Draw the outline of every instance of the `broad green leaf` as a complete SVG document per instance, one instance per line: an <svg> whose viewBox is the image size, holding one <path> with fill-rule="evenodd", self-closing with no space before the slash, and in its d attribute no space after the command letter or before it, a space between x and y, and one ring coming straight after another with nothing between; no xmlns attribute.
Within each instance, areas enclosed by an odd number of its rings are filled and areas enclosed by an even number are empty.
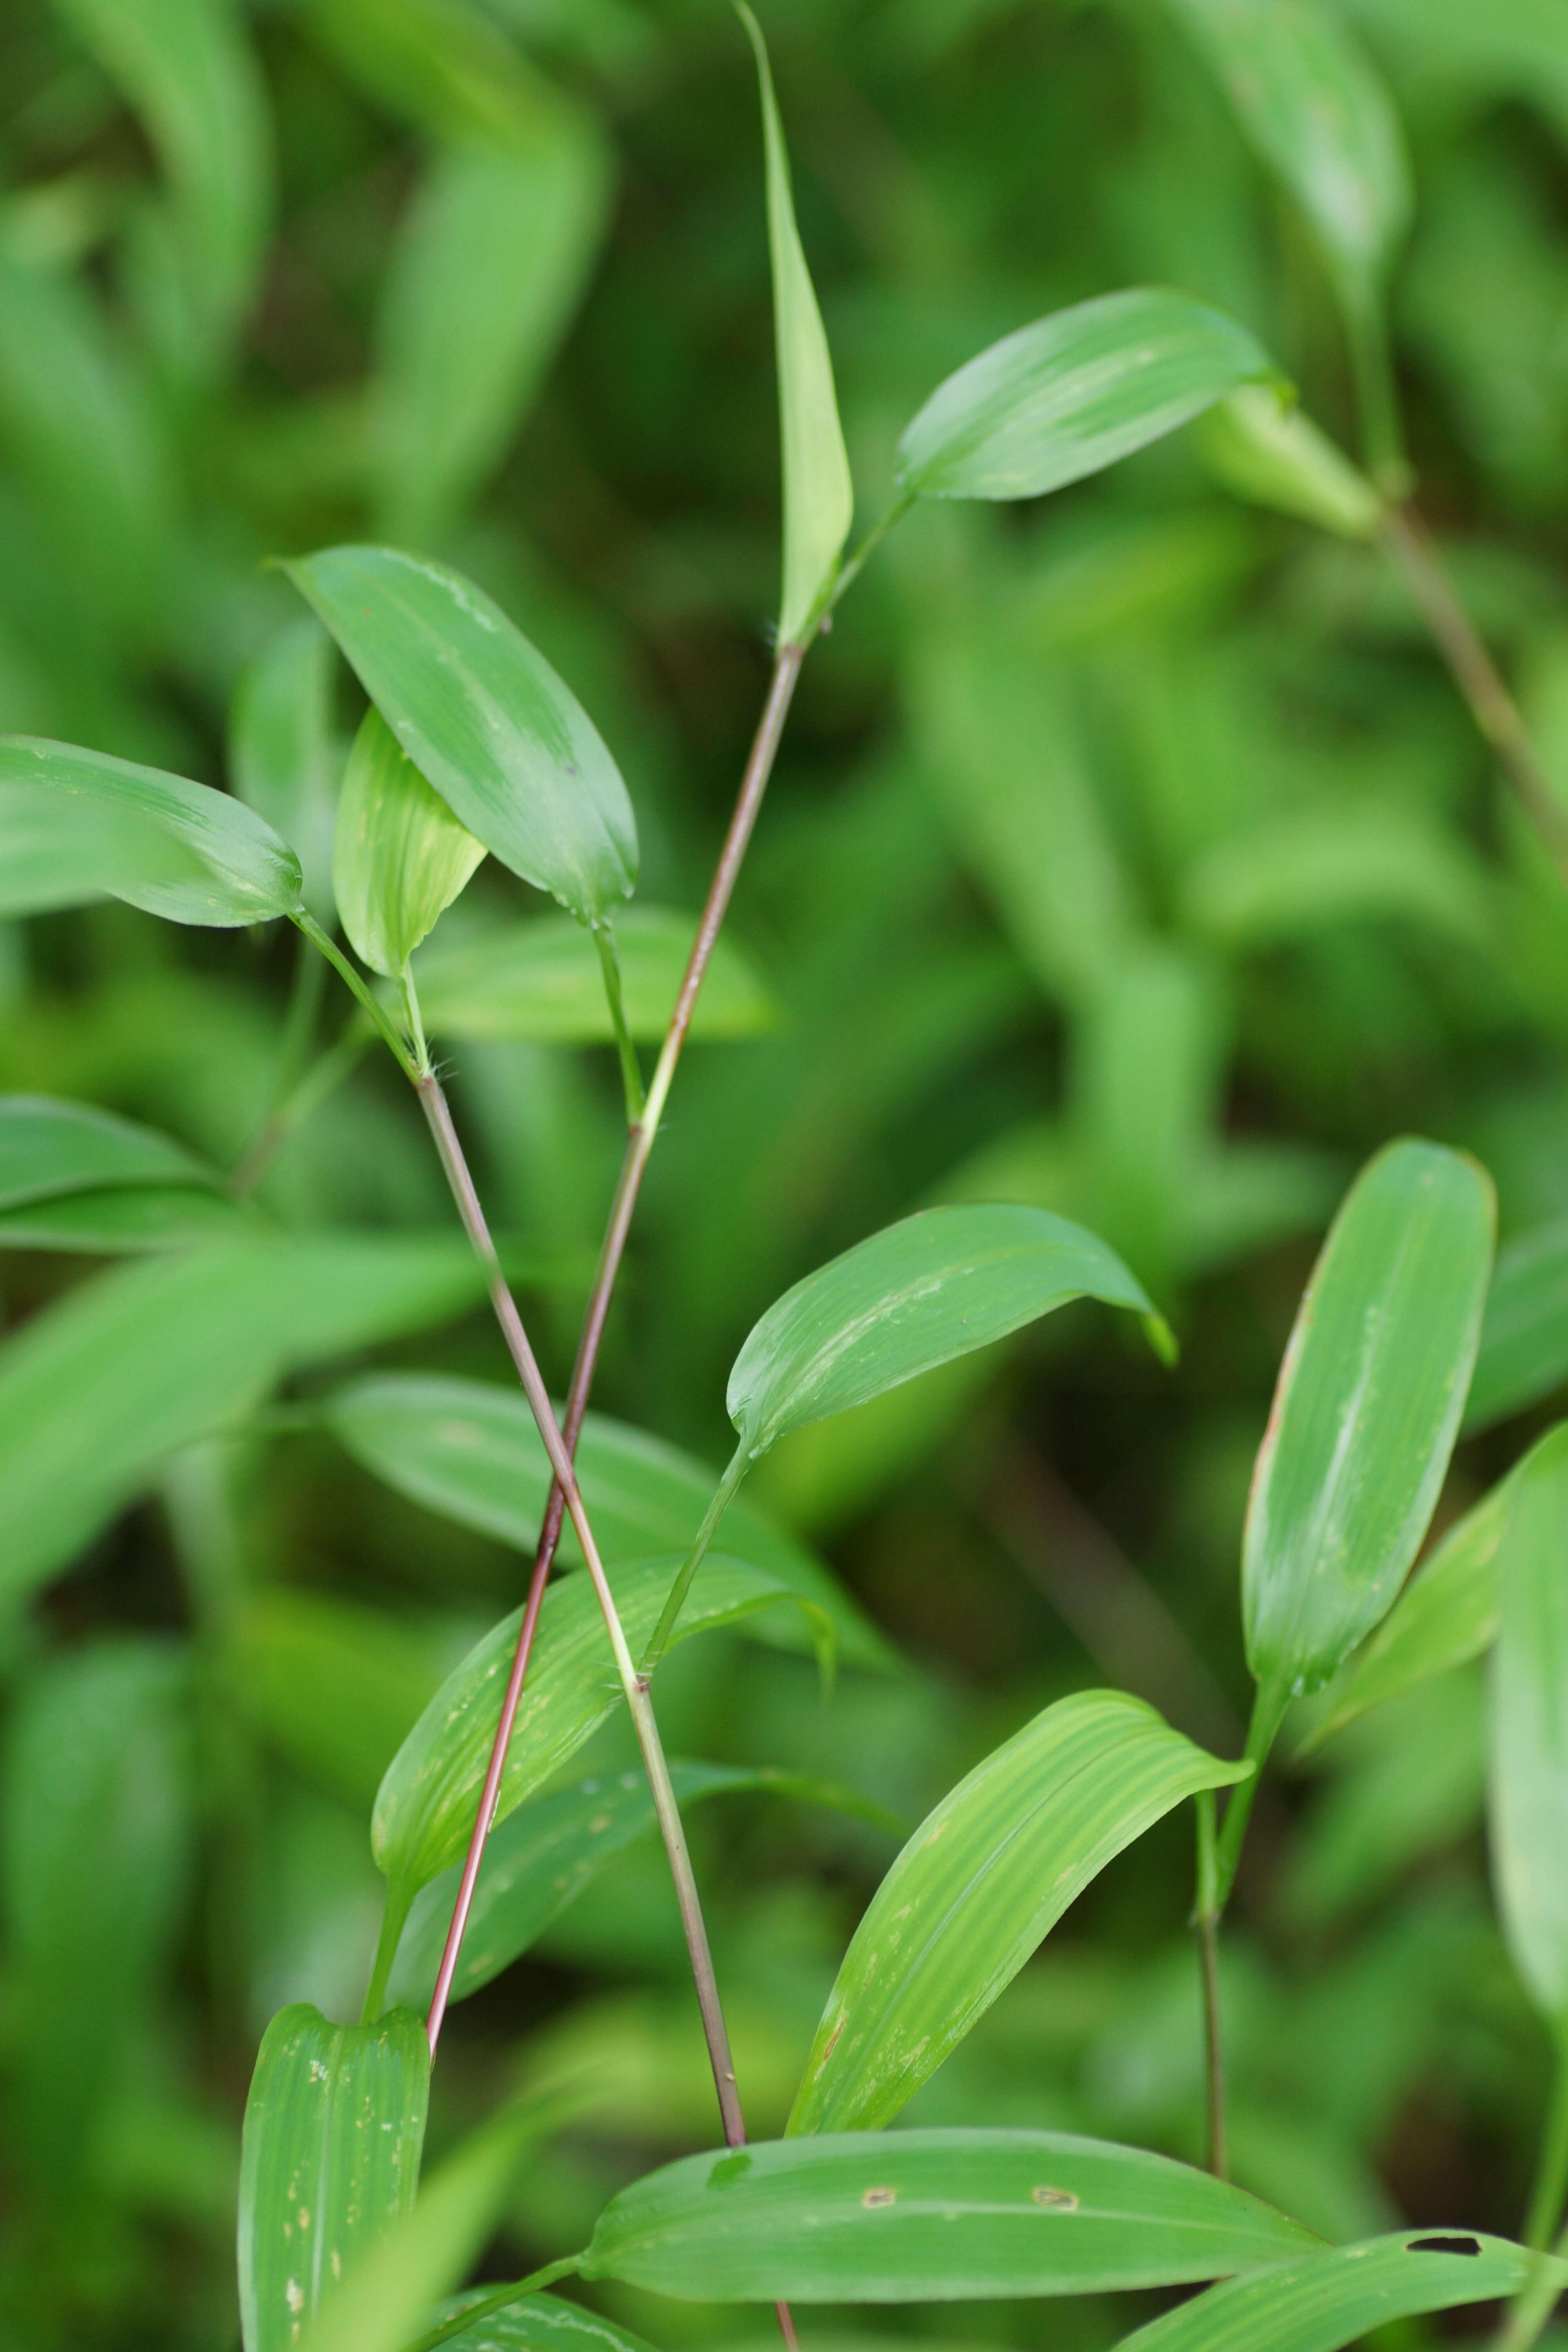
<svg viewBox="0 0 1568 2352"><path fill-rule="evenodd" d="M784 498L784 565L778 634L780 645L799 644L832 585L853 518L854 490L838 415L831 358L795 216L788 156L764 41L751 9L739 0L737 8L755 54L761 90L765 147L766 192L780 403Z"/></svg>
<svg viewBox="0 0 1568 2352"><path fill-rule="evenodd" d="M1363 541L1375 535L1384 506L1373 486L1300 408L1284 406L1269 388L1247 384L1211 408L1199 429L1200 447L1210 470L1229 488L1245 499L1301 517L1339 536Z"/></svg>
<svg viewBox="0 0 1568 2352"><path fill-rule="evenodd" d="M691 2156L645 2177L614 2197L600 2216L580 2269L586 2279L611 2278L691 2301L895 2302L1088 2294L1203 2280L1286 2260L1318 2244L1310 2232L1251 2197L1194 2168L1141 2150L1051 2131L928 2129L760 2142L729 2153Z"/></svg>
<svg viewBox="0 0 1568 2352"><path fill-rule="evenodd" d="M1550 1394L1568 1378L1568 1219L1559 1219L1510 1237L1499 1250L1482 1326L1480 1345L1463 1424L1466 1433L1482 1430Z"/></svg>
<svg viewBox="0 0 1568 2352"><path fill-rule="evenodd" d="M562 1043L609 1042L613 1036L599 960L582 926L568 917L550 916L517 922L451 945L434 945L420 957L416 973L422 1012L429 1033L458 1038L492 1037ZM635 1038L658 1043L666 1033L695 934L695 919L663 908L636 905L616 918L615 937L629 1030ZM716 941L689 1034L700 1039L754 1036L777 1025L778 1009L749 961L724 932Z"/></svg>
<svg viewBox="0 0 1568 2352"><path fill-rule="evenodd" d="M609 1779L595 1778L521 1807L489 1835L449 1997L456 2001L480 1989L531 1945L609 1863L657 1826L652 1797L645 1774L631 1770ZM900 1826L879 1808L843 1788L772 1768L733 1767L675 1760L670 1763L671 1782L683 1807L719 1793L773 1793L869 1819L884 1828ZM423 1886L405 1927L389 1983L389 2000L424 2011L429 2004L458 1889L460 1864Z"/></svg>
<svg viewBox="0 0 1568 2352"><path fill-rule="evenodd" d="M0 1248L42 1250L97 1255L129 1255L193 1247L259 1228L263 1222L225 1194L206 1188L140 1185L119 1190L88 1191L0 1211Z"/></svg>
<svg viewBox="0 0 1568 2352"><path fill-rule="evenodd" d="M944 2060L1023 1966L1072 1901L1111 1859L1184 1798L1247 1778L1248 1767L1217 1760L1170 1728L1151 1706L1118 1691L1077 1694L1048 1707L967 1775L917 1829L881 1883L853 1938L818 2027L788 2126L792 2134L872 2129L887 2124Z"/></svg>
<svg viewBox="0 0 1568 2352"><path fill-rule="evenodd" d="M332 634L407 755L463 825L510 870L554 896L584 923L602 920L634 887L637 857L635 820L619 771L587 715L561 678L489 597L450 568L384 548L344 545L290 562L283 567Z"/></svg>
<svg viewBox="0 0 1568 2352"><path fill-rule="evenodd" d="M1266 1713L1324 1684L1385 1614L1419 1547L1443 1481L1474 1362L1492 1251L1494 1211L1491 1182L1476 1162L1435 1144L1406 1139L1390 1145L1365 1166L1341 1206L1298 1312L1255 1471L1244 1540L1242 1590L1247 1659Z"/></svg>
<svg viewBox="0 0 1568 2352"><path fill-rule="evenodd" d="M1500 1608L1491 1680L1489 1810L1493 1873L1501 1922L1515 1965L1537 2004L1559 2028L1568 2028L1568 1876L1563 1866L1568 1848L1568 1428L1560 1428L1537 1446L1514 1479L1500 1550Z"/></svg>
<svg viewBox="0 0 1568 2352"><path fill-rule="evenodd" d="M444 2307L440 2315L444 2324L471 2309L476 2314L468 2325L447 2339L442 2352L654 2352L645 2340L584 2307L551 2294L534 2294L490 2308L506 2289L497 2286L482 2286L470 2290Z"/></svg>
<svg viewBox="0 0 1568 2352"><path fill-rule="evenodd" d="M940 385L905 431L899 446L897 481L907 497L1027 499L1091 475L1182 425L1245 383L1278 380L1274 365L1250 334L1226 315L1173 289L1136 289L1095 299L1039 320L987 349Z"/></svg>
<svg viewBox="0 0 1568 2352"><path fill-rule="evenodd" d="M261 1590L245 1605L234 1643L237 1706L273 1747L300 1771L359 1810L369 1811L388 1765L448 1670L458 1644L388 1612L312 1591L275 1586Z"/></svg>
<svg viewBox="0 0 1568 2352"><path fill-rule="evenodd" d="M460 824L404 751L374 703L358 730L344 773L334 833L332 876L334 896L344 931L362 961L384 977L403 974L410 955L468 882L485 854L484 846Z"/></svg>
<svg viewBox="0 0 1568 2352"><path fill-rule="evenodd" d="M551 1491L551 1473L535 1423L521 1393L498 1385L449 1377L390 1373L356 1381L331 1393L324 1406L328 1426L362 1465L427 1508L531 1553ZM575 1461L580 1485L601 1554L610 1561L635 1559L691 1543L712 1496L716 1474L704 1463L647 1433L592 1412L585 1415ZM816 1556L758 1511L738 1501L725 1520L725 1549L801 1595L831 1619L844 1659L887 1671L897 1664L892 1651ZM569 1520L563 1526L559 1555L569 1563L582 1558Z"/></svg>
<svg viewBox="0 0 1568 2352"><path fill-rule="evenodd" d="M1531 2278L1538 2258L1521 2246L1468 2231L1436 2230L1407 2232L1334 2248L1217 2285L1121 2339L1117 2352L1337 2352L1401 2317L1512 2297ZM1552 2264L1568 2284L1568 2264Z"/></svg>
<svg viewBox="0 0 1568 2352"><path fill-rule="evenodd" d="M274 630L243 673L232 701L227 738L233 791L294 847L302 864L304 900L316 919L328 926L335 919L331 875L336 799L342 761L332 727L332 688L335 659L331 639L311 615L300 615Z"/></svg>
<svg viewBox="0 0 1568 2352"><path fill-rule="evenodd" d="M0 1347L0 1522L5 1528L0 1597L15 1603L54 1571L151 1480L168 1454L240 1419L289 1369L430 1324L470 1304L483 1289L475 1260L460 1242L342 1235L331 1239L233 1243L104 1274L37 1315Z"/></svg>
<svg viewBox="0 0 1568 2352"><path fill-rule="evenodd" d="M80 1102L40 1096L0 1095L0 1211L83 1192L106 1192L121 1188L217 1187L222 1178L170 1137Z"/></svg>
<svg viewBox="0 0 1568 2352"><path fill-rule="evenodd" d="M301 904L301 875L295 853L246 803L195 782L79 748L20 735L0 739L0 913L16 914L76 904L106 893L174 921L210 927L237 927L292 913Z"/></svg>
<svg viewBox="0 0 1568 2352"><path fill-rule="evenodd" d="M531 407L588 278L605 223L611 174L605 142L593 119L544 88L505 140L469 140L437 152L401 223L387 270L378 327L379 367L372 395L381 526L394 541L426 543L438 535L504 451Z"/></svg>
<svg viewBox="0 0 1568 2352"><path fill-rule="evenodd" d="M124 2090L179 1924L195 1827L188 1748L188 1656L171 1640L121 1638L72 1646L45 1658L17 1680L6 1740L0 1808L0 1859L8 1942L8 2004L15 2035L9 2063L15 2126L25 2138L30 2179L49 2192L80 2181L92 2164L94 2134L109 2105Z"/></svg>
<svg viewBox="0 0 1568 2352"><path fill-rule="evenodd" d="M788 1431L860 1404L927 1370L983 1347L1079 1297L1094 1297L1153 1318L1150 1301L1131 1273L1098 1236L1047 1212L1006 1204L941 1206L907 1217L846 1252L785 1292L753 1327L737 1358L728 1384L727 1407L747 1455L754 1459Z"/></svg>
<svg viewBox="0 0 1568 2352"><path fill-rule="evenodd" d="M440 1686L389 1767L376 1801L372 1829L372 1852L389 1882L389 1904L395 1909L466 1852L522 1613L521 1608L490 1630ZM549 1586L540 1613L534 1664L523 1690L493 1819L500 1822L569 1759L620 1704L597 1597L585 1575ZM718 1627L797 1598L785 1586L737 1560L713 1556L697 1583L678 1638ZM678 1560L670 1556L613 1570L611 1580L627 1643L637 1656L656 1624Z"/></svg>
<svg viewBox="0 0 1568 2352"><path fill-rule="evenodd" d="M351 2028L331 2024L310 2003L283 2009L271 2021L261 2043L247 2104L242 2143L238 2259L244 2352L290 2352L354 2256L380 2244L413 2207L425 2129L431 2058L422 2021L409 2011L395 2011L373 2024Z"/></svg>
<svg viewBox="0 0 1568 2352"><path fill-rule="evenodd" d="M1358 42L1338 16L1314 0L1173 0L1173 5L1225 87L1249 142L1300 204L1347 299L1364 302L1383 280L1412 216L1413 194L1402 134L1388 94Z"/></svg>

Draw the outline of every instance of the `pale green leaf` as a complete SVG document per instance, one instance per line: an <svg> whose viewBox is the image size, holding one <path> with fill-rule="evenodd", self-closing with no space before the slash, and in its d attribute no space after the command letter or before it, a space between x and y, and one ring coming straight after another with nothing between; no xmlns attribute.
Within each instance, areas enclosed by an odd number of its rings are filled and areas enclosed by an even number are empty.
<svg viewBox="0 0 1568 2352"><path fill-rule="evenodd" d="M1568 1848L1568 1428L1559 1428L1535 1448L1513 1478L1500 1553L1500 1609L1491 1678L1489 1811L1493 1873L1501 1920L1514 1963L1541 2010L1555 2023L1568 2027L1568 1876L1563 1865Z"/></svg>
<svg viewBox="0 0 1568 2352"><path fill-rule="evenodd" d="M1208 467L1226 487L1247 499L1301 517L1339 536L1363 541L1376 534L1384 505L1373 485L1300 408L1285 405L1270 388L1247 384L1214 405L1199 427L1199 445Z"/></svg>
<svg viewBox="0 0 1568 2352"><path fill-rule="evenodd" d="M483 845L455 818L402 748L374 704L358 730L343 777L333 839L332 887L344 932L362 961L384 977L403 974L410 955L464 887L486 853Z"/></svg>
<svg viewBox="0 0 1568 2352"><path fill-rule="evenodd" d="M617 2193L600 2216L581 2272L694 2301L900 2302L1087 2294L1201 2280L1286 2260L1317 2244L1311 2233L1240 2190L1168 2158L1100 2141L1039 2130L929 2129L760 2142L728 2153L696 2155L662 2168Z"/></svg>
<svg viewBox="0 0 1568 2352"><path fill-rule="evenodd" d="M420 957L416 973L421 1007L429 1033L458 1038L493 1037L558 1043L611 1042L613 1036L601 966L592 940L571 917L551 916L517 922L450 945L435 944ZM614 927L627 1024L634 1038L659 1043L665 1035L696 932L695 918L645 904L617 914ZM715 943L688 1033L694 1038L738 1038L754 1035L777 1025L779 1010L748 960L725 931Z"/></svg>
<svg viewBox="0 0 1568 2352"><path fill-rule="evenodd" d="M882 1881L853 1938L818 2027L788 2126L791 2134L873 2129L888 2124L989 2008L1071 1903L1105 1864L1185 1797L1245 1779L1249 1767L1217 1760L1170 1728L1151 1706L1121 1692L1077 1694L1048 1707L967 1775L917 1829Z"/></svg>
<svg viewBox="0 0 1568 2352"><path fill-rule="evenodd" d="M853 519L853 486L838 415L830 353L795 217L789 162L765 46L752 9L737 0L738 10L756 56L764 129L766 190L780 403L784 499L784 568L778 633L781 645L799 644L830 589Z"/></svg>
<svg viewBox="0 0 1568 2352"><path fill-rule="evenodd" d="M488 594L447 567L384 548L345 545L293 561L283 566L335 637L406 754L463 825L510 870L552 894L584 922L599 921L633 889L637 856L635 820L620 773L593 723L562 679Z"/></svg>
<svg viewBox="0 0 1568 2352"><path fill-rule="evenodd" d="M1487 1428L1554 1391L1568 1377L1568 1219L1559 1219L1510 1236L1500 1248L1485 1312L1479 1349L1464 1421L1466 1433Z"/></svg>
<svg viewBox="0 0 1568 2352"><path fill-rule="evenodd" d="M989 348L942 383L908 426L899 446L897 480L906 496L1006 499L1030 498L1095 473L1189 421L1245 382L1278 380L1273 363L1248 332L1222 313L1173 289L1136 289L1096 299L1039 320Z"/></svg>
<svg viewBox="0 0 1568 2352"><path fill-rule="evenodd" d="M331 701L334 659L331 639L312 616L302 614L274 630L242 675L231 705L227 739L233 790L294 847L301 861L305 902L318 920L329 926L335 919L330 872L341 760L333 732Z"/></svg>

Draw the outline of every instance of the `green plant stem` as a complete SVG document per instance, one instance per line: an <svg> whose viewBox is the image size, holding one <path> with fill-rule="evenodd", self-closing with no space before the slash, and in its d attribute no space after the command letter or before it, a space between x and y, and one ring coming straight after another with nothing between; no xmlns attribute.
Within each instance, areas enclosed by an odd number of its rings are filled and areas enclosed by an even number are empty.
<svg viewBox="0 0 1568 2352"><path fill-rule="evenodd" d="M576 2272L583 2258L582 2252L545 2265L519 2282L470 2306L405 2347L405 2352L437 2352L437 2348L485 2319Z"/></svg>
<svg viewBox="0 0 1568 2352"><path fill-rule="evenodd" d="M691 1548L676 1578L657 1626L640 1662L640 1672L650 1675L667 1651L695 1575L728 1507L750 1466L751 1456L742 1442L729 1464L701 1523Z"/></svg>
<svg viewBox="0 0 1568 2352"><path fill-rule="evenodd" d="M1360 420L1363 461L1368 473L1384 498L1403 498L1412 478L1404 448L1397 392L1386 326L1378 297L1369 289L1346 294L1342 308Z"/></svg>
<svg viewBox="0 0 1568 2352"><path fill-rule="evenodd" d="M361 2025L374 2022L381 2015L396 1950L411 1904L411 1897L401 1893L395 1885L389 1885L385 1897L380 1934L361 2013Z"/></svg>
<svg viewBox="0 0 1568 2352"><path fill-rule="evenodd" d="M1248 1728L1244 1757L1254 1765L1252 1774L1234 1787L1229 1797L1216 1850L1213 1910L1216 1928L1227 1905L1233 1888L1245 1836L1262 1770L1285 1713L1285 1698L1266 1686L1259 1688Z"/></svg>
<svg viewBox="0 0 1568 2352"><path fill-rule="evenodd" d="M418 1073L421 1077L428 1074L432 1067L413 974L406 965L397 977L404 1007L405 1026Z"/></svg>
<svg viewBox="0 0 1568 2352"><path fill-rule="evenodd" d="M1563 2231L1551 2250L1552 2260L1542 2254L1533 2276L1514 2303L1493 2341L1492 2352L1531 2352L1563 2288L1556 2265L1568 2256L1568 2231Z"/></svg>
<svg viewBox="0 0 1568 2352"><path fill-rule="evenodd" d="M1206 2161L1208 2169L1219 2179L1228 2179L1228 2152L1226 2123L1223 2027L1218 1971L1218 1917L1215 1796L1211 1790L1198 1792L1195 1801L1197 1836L1196 1894L1194 1922L1198 1939L1204 2011L1207 2131Z"/></svg>
<svg viewBox="0 0 1568 2352"><path fill-rule="evenodd" d="M605 995L621 1069L628 1128L635 1128L644 1114L645 1105L640 1066L626 1017L621 972L614 936L608 923L593 925L592 934L599 957Z"/></svg>
<svg viewBox="0 0 1568 2352"><path fill-rule="evenodd" d="M307 910L300 909L289 918L340 974L410 1081L417 1086L422 1074L407 1045L376 996L336 943Z"/></svg>
<svg viewBox="0 0 1568 2352"><path fill-rule="evenodd" d="M820 614L814 612L808 630L808 635L819 625L826 625L842 597L859 573L881 541L916 502L913 492L900 492L881 517L868 530L858 545L841 564L823 602Z"/></svg>
<svg viewBox="0 0 1568 2352"><path fill-rule="evenodd" d="M1568 2030L1560 2022L1553 2032L1554 2056L1552 2081L1538 2164L1523 2232L1523 2243L1536 2251L1548 2247L1560 2226L1568 2192Z"/></svg>

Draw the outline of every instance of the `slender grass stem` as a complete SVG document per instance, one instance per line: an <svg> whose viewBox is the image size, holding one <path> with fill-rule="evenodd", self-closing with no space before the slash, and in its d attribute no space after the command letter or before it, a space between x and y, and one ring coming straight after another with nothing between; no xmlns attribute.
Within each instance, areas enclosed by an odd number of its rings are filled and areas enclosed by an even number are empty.
<svg viewBox="0 0 1568 2352"><path fill-rule="evenodd" d="M1513 2305L1493 2340L1492 2352L1529 2352L1536 2344L1563 2289L1556 2265L1568 2256L1568 2231L1564 2231L1551 2250L1552 2261L1542 2252L1532 2277Z"/></svg>
<svg viewBox="0 0 1568 2352"><path fill-rule="evenodd" d="M422 1074L408 1046L377 997L324 929L304 909L294 912L291 919L340 974L411 1082L417 1085Z"/></svg>
<svg viewBox="0 0 1568 2352"><path fill-rule="evenodd" d="M469 2306L405 2347L405 2352L437 2352L437 2347L489 2317L577 2271L583 2257L582 2252L543 2266L523 2279Z"/></svg>
<svg viewBox="0 0 1568 2352"><path fill-rule="evenodd" d="M1216 1928L1227 1905L1233 1887L1247 1829L1263 1769L1285 1712L1285 1698L1262 1686L1256 1698L1244 1754L1254 1766L1252 1773L1231 1790L1217 1844L1215 1865L1215 1878L1213 1908Z"/></svg>
<svg viewBox="0 0 1568 2352"><path fill-rule="evenodd" d="M1534 2250L1549 2247L1563 2221L1564 2201L1568 2197L1568 2028L1560 2025L1554 2035L1554 2063L1552 2086L1534 2183L1524 2225L1523 2242Z"/></svg>
<svg viewBox="0 0 1568 2352"><path fill-rule="evenodd" d="M1212 1790L1198 1792L1195 1801L1197 1836L1196 1895L1194 1922L1198 1939L1204 2013L1207 2137L1205 2160L1209 2170L1219 2179L1228 2179L1228 2153L1226 2118L1223 2025L1218 1971L1218 1923L1215 1796Z"/></svg>
<svg viewBox="0 0 1568 2352"><path fill-rule="evenodd" d="M641 1673L651 1674L668 1647L691 1583L727 1508L750 1465L751 1456L742 1442L726 1469L686 1559L678 1574L654 1633L640 1663Z"/></svg>
<svg viewBox="0 0 1568 2352"><path fill-rule="evenodd" d="M374 2023L381 2015L398 1944L410 1906L410 1898L394 1886L388 1886L374 1958L361 2012L361 2025Z"/></svg>
<svg viewBox="0 0 1568 2352"><path fill-rule="evenodd" d="M608 1009L621 1069L628 1128L635 1128L643 1117L645 1106L640 1065L626 1020L620 966L613 932L607 923L594 925L592 935L598 953Z"/></svg>

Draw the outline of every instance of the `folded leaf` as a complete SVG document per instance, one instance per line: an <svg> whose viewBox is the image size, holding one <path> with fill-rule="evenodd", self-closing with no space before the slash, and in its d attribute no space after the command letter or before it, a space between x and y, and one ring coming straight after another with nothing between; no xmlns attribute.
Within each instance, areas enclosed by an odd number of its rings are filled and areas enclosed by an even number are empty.
<svg viewBox="0 0 1568 2352"><path fill-rule="evenodd" d="M791 2134L869 2129L887 2124L943 2061L1022 1967L1065 1910L1104 1865L1184 1798L1246 1778L1249 1766L1220 1762L1170 1728L1152 1706L1117 1691L1079 1694L1049 1706L962 1780L915 1832L880 1885L853 1938L822 2018L789 2122Z"/></svg>
<svg viewBox="0 0 1568 2352"><path fill-rule="evenodd" d="M362 961L384 977L404 973L412 952L469 880L486 851L424 779L373 704L360 727L344 773L334 833L332 878L335 899L345 933Z"/></svg>
<svg viewBox="0 0 1568 2352"><path fill-rule="evenodd" d="M1199 429L1201 452L1212 471L1228 488L1247 499L1301 517L1339 536L1363 541L1375 534L1382 514L1382 501L1373 487L1301 409L1284 407L1276 394L1265 386L1246 385L1213 406Z"/></svg>
<svg viewBox="0 0 1568 2352"><path fill-rule="evenodd" d="M899 445L897 481L907 496L1013 499L1033 497L1093 474L1184 425L1246 382L1277 380L1278 371L1250 333L1223 314L1178 291L1137 288L1096 299L1035 321L979 354L938 387L907 428Z"/></svg>
<svg viewBox="0 0 1568 2352"><path fill-rule="evenodd" d="M331 2024L312 2005L300 2002L278 2013L262 2041L247 2105L242 2144L238 2255L244 2352L292 2352L317 2310L356 2255L378 2244L413 2208L424 2135L429 2081L429 2050L421 2020L405 2010L357 2029Z"/></svg>
<svg viewBox="0 0 1568 2352"><path fill-rule="evenodd" d="M446 566L373 546L342 546L290 562L283 567L333 635L407 756L462 824L510 870L554 896L584 923L603 919L634 887L637 858L635 820L620 773L589 718L555 671L483 591Z"/></svg>
<svg viewBox="0 0 1568 2352"><path fill-rule="evenodd" d="M842 2135L759 2143L727 2153L692 2156L645 2177L616 2195L601 2214L580 2270L585 2279L609 2278L694 2301L902 2302L1096 2293L1205 2279L1289 2259L1318 2243L1301 2226L1212 2176L1143 2151L1050 2131L955 2129Z"/></svg>
<svg viewBox="0 0 1568 2352"><path fill-rule="evenodd" d="M1518 1970L1543 2013L1562 2030L1568 2030L1568 1879L1562 1864L1568 1848L1568 1426L1542 1440L1513 1478L1500 1553L1500 1612L1491 1679L1489 1814L1494 1882L1505 1936Z"/></svg>
<svg viewBox="0 0 1568 2352"><path fill-rule="evenodd" d="M434 946L420 957L416 974L425 1024L431 1034L458 1038L494 1037L563 1043L610 1042L613 1036L599 960L581 925L564 916L521 921L456 944ZM658 1043L665 1034L692 945L696 919L660 908L639 905L616 917L615 936L628 1025L633 1037ZM749 961L725 933L720 935L710 961L689 1034L695 1037L727 1038L754 1035L776 1025L778 1010Z"/></svg>
<svg viewBox="0 0 1568 2352"><path fill-rule="evenodd" d="M205 927L237 927L292 913L301 905L301 875L298 856L261 817L239 800L185 779L78 747L22 736L0 737L0 914L14 915L79 904L107 894L171 920Z"/></svg>
<svg viewBox="0 0 1568 2352"><path fill-rule="evenodd" d="M1511 1236L1499 1250L1482 1326L1480 1344L1463 1424L1466 1433L1485 1429L1549 1395L1568 1379L1568 1219L1558 1219Z"/></svg>

